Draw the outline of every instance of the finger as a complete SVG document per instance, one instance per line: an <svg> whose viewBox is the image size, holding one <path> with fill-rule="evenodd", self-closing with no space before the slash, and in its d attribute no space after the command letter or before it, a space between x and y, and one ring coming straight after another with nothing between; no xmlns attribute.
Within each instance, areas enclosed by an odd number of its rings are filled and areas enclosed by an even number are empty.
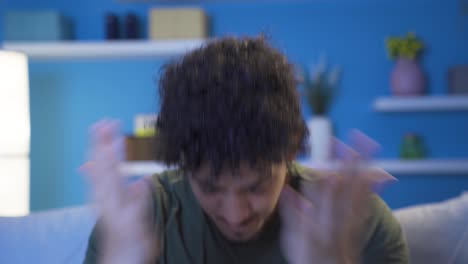
<svg viewBox="0 0 468 264"><path fill-rule="evenodd" d="M345 167L350 175L356 175L357 170L362 169L361 167L365 167L367 164L377 152L379 149L379 144L374 140L359 130L353 129L350 133L351 146L349 146L337 139L335 139L335 148L341 161L343 162Z"/></svg>
<svg viewBox="0 0 468 264"><path fill-rule="evenodd" d="M78 173L83 176L88 184L92 184L91 183L90 175L92 174L92 170L93 170L95 165L94 162L90 161L87 161L77 169Z"/></svg>
<svg viewBox="0 0 468 264"><path fill-rule="evenodd" d="M373 193L380 193L389 185L397 182L399 180L398 179L389 173L382 169L377 167L369 167L367 173L367 178L369 179Z"/></svg>
<svg viewBox="0 0 468 264"><path fill-rule="evenodd" d="M357 175L359 167L361 166L360 161L360 156L358 152L351 147L340 140L335 138L334 143L335 149L337 153L337 156L339 160L338 173L342 176L353 177Z"/></svg>
<svg viewBox="0 0 468 264"><path fill-rule="evenodd" d="M363 182L361 182L355 186L353 194L350 199L351 203L351 209L348 216L347 227L346 232L342 234L350 239L358 241L359 237L362 235L362 231L365 226L366 222L369 217L371 204L371 197L370 184L366 184Z"/></svg>
<svg viewBox="0 0 468 264"><path fill-rule="evenodd" d="M344 219L343 225L349 223L354 213L354 207L353 196L358 192L357 187L360 183L362 176L364 163L363 165L360 153L353 148L337 139L335 141L335 145L340 161L338 169L339 176L342 178L340 183L342 187L336 187L338 193L334 195L336 202L336 212L334 212L334 216L338 219Z"/></svg>
<svg viewBox="0 0 468 264"><path fill-rule="evenodd" d="M115 120L102 120L92 126L90 130L90 148L90 155L89 159L92 161L96 161L97 159L101 158L103 154L107 154L109 156L104 157L107 162L104 164L110 164L120 162L123 160L123 156L122 149L123 145L118 141L123 141L123 137L120 132L120 122Z"/></svg>
<svg viewBox="0 0 468 264"><path fill-rule="evenodd" d="M153 224L152 217L153 210L151 201L151 187L148 179L140 178L140 179L132 183L128 187L128 200L127 205L130 209L127 213L134 216L139 216L140 227L138 229L140 233L139 237L141 237L141 244L144 248L145 254L149 260L156 260L161 248L160 239L161 241L160 232Z"/></svg>
<svg viewBox="0 0 468 264"><path fill-rule="evenodd" d="M353 182L353 179L349 177L344 177L341 175L335 175L332 189L335 189L331 195L333 202L333 210L330 214L331 217L337 221L343 222L348 221L348 215L351 209L349 204L350 194Z"/></svg>
<svg viewBox="0 0 468 264"><path fill-rule="evenodd" d="M349 185L348 191L352 193L354 190L355 185L360 183L361 179L354 179L356 178L369 177L368 169L369 171L368 163L375 154L379 148L379 144L374 140L369 137L359 130L353 129L350 134L352 144L352 148L342 143L342 147L344 154L344 164L342 172L348 182L351 177L351 181L346 183ZM363 182L367 182L366 178Z"/></svg>
<svg viewBox="0 0 468 264"><path fill-rule="evenodd" d="M339 181L340 179L338 175L331 174L327 176L324 183L322 195L321 194L320 209L319 220L321 225L328 225L330 221L337 221L337 214L336 216L337 209L337 205L338 201L337 200L338 196L337 194L339 187Z"/></svg>
<svg viewBox="0 0 468 264"><path fill-rule="evenodd" d="M279 205L279 210L280 216L284 225L290 227L298 224L298 218L300 217L299 213L299 209L300 207L296 198L292 193L289 186L285 186L281 192L278 205Z"/></svg>
<svg viewBox="0 0 468 264"><path fill-rule="evenodd" d="M340 160L351 160L354 158L359 156L359 153L351 147L346 144L342 141L337 138L333 138L333 146L336 157Z"/></svg>
<svg viewBox="0 0 468 264"><path fill-rule="evenodd" d="M301 182L300 191L302 195L314 205L316 211L318 211L314 213L319 213L321 209L321 203L325 182L326 184L326 177L332 173L330 173L326 175L321 175L319 179L313 180L304 180Z"/></svg>
<svg viewBox="0 0 468 264"><path fill-rule="evenodd" d="M290 187L288 185L283 191L280 200L280 214L282 221L282 233L286 233L298 237L302 236L319 235L321 234L323 228L318 224L317 220L318 214L315 209L315 206L303 196Z"/></svg>
<svg viewBox="0 0 468 264"><path fill-rule="evenodd" d="M360 131L356 129L351 132L351 140L353 143L353 147L359 152L362 157L364 157L364 161L370 161L373 157L380 149L380 145L374 140L365 134ZM384 187L391 183L392 183L398 180L387 172L380 168L370 167L366 162L362 169L365 169L364 175L368 180L371 186L373 191L377 193L381 192Z"/></svg>
<svg viewBox="0 0 468 264"><path fill-rule="evenodd" d="M148 182L148 180L144 178L141 178L136 181L128 185L127 189L128 197L130 202L137 201L143 201L145 205L147 208L143 210L145 212L154 210L150 207L148 211L148 206L150 205L151 197L151 187ZM150 215L147 216L150 217Z"/></svg>
<svg viewBox="0 0 468 264"><path fill-rule="evenodd" d="M354 184L350 199L352 208L356 211L358 211L366 207L366 203L372 192L372 181L368 179L364 178L358 181Z"/></svg>
<svg viewBox="0 0 468 264"><path fill-rule="evenodd" d="M120 122L116 120L108 119L102 119L94 124L90 127L89 131L91 142L92 144L101 143L105 144L112 140L112 138L114 134L116 128L120 127Z"/></svg>
<svg viewBox="0 0 468 264"><path fill-rule="evenodd" d="M359 188L363 185L365 186L368 193L381 193L384 188L391 184L396 182L397 180L396 178L387 172L382 169L374 167L366 166L361 165L357 172L358 176L354 176L354 180L352 177L345 177L350 181L347 183L349 186L349 191L354 192L359 192Z"/></svg>
<svg viewBox="0 0 468 264"><path fill-rule="evenodd" d="M370 178L372 182L374 192L379 192L387 185L396 181L397 179L382 169L374 167L370 167L368 163L380 148L380 145L374 140L360 131L361 130L353 129L350 134L352 144L353 148L336 139L337 150L341 153L341 159L343 157L345 166L341 167L343 175L348 175L352 176L361 175Z"/></svg>
<svg viewBox="0 0 468 264"><path fill-rule="evenodd" d="M90 175L92 186L92 190L97 203L104 208L115 208L119 206L125 198L124 185L118 170L118 165L121 160L121 154L123 142L119 129L119 123L107 120L99 122L92 128L90 137L92 142L91 149L91 157L94 166L91 166Z"/></svg>
<svg viewBox="0 0 468 264"><path fill-rule="evenodd" d="M100 148L104 148L112 145L117 140L122 140L123 137L120 131L121 125L119 121L111 120L106 120L97 124L90 134L91 144L91 150L95 150ZM120 160L124 157L120 155L116 155L113 157L117 160ZM119 153L113 153L116 154L121 154Z"/></svg>
<svg viewBox="0 0 468 264"><path fill-rule="evenodd" d="M302 219L307 218L313 223L314 219L310 219L311 215L315 217L314 208L311 202L306 199L306 198L289 186L285 186L282 191L279 203L280 215L285 225L289 227L298 227L302 225Z"/></svg>
<svg viewBox="0 0 468 264"><path fill-rule="evenodd" d="M122 154L124 146L123 139L120 135L119 137L114 138L113 141L106 145L98 146L93 150L92 158L93 160L92 166L88 166L88 172L90 172L93 177L96 172L103 170L107 171L111 171L116 174L120 174L120 169L119 171L120 166L123 161Z"/></svg>
<svg viewBox="0 0 468 264"><path fill-rule="evenodd" d="M94 166L95 165L94 162L90 161L88 161L86 162L78 168L78 171L82 173L85 173L91 170Z"/></svg>
<svg viewBox="0 0 468 264"><path fill-rule="evenodd" d="M361 131L357 129L353 129L350 133L350 138L352 143L352 147L357 151L362 158L366 160L370 160L377 152L380 148L380 144L370 137L365 134Z"/></svg>
<svg viewBox="0 0 468 264"><path fill-rule="evenodd" d="M370 193L372 181L368 175L368 170L367 166L360 164L353 164L351 167L351 171L345 171L345 174L343 178L343 183L346 187L342 191L342 208L341 217L352 220L356 214L359 214L362 204L364 200L363 197L367 197Z"/></svg>

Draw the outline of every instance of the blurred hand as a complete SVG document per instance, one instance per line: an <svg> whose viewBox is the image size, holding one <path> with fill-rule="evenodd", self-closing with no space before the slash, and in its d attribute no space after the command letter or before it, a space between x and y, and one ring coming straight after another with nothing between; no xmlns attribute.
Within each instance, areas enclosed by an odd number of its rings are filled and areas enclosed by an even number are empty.
<svg viewBox="0 0 468 264"><path fill-rule="evenodd" d="M355 150L341 143L342 162L341 169L333 173L329 172L324 178L315 183L303 181L300 193L296 191L289 186L285 186L281 195L279 207L283 225L281 232L282 251L289 263L295 264L318 263L324 264L359 263L360 259L359 237L362 233L364 221L369 213L370 201L369 197L376 182L376 178L392 177L385 172L366 168L363 161L370 158L377 148L377 144L372 140L361 133L354 131L353 138Z"/></svg>
<svg viewBox="0 0 468 264"><path fill-rule="evenodd" d="M102 120L90 127L90 146L89 153L91 162L86 163L82 168L91 186L91 194L100 219L99 231L101 232L100 242L102 242L101 263L147 263L154 260L158 255L159 248L156 231L152 227L149 221L151 194L150 185L143 179L138 181L127 187L119 170L124 154L123 137L119 130L120 122L109 120Z"/></svg>

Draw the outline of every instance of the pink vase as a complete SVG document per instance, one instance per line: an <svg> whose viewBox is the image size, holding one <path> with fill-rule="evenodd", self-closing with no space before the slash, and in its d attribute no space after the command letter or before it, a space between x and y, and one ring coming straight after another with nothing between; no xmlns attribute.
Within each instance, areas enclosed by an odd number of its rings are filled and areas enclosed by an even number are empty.
<svg viewBox="0 0 468 264"><path fill-rule="evenodd" d="M425 89L425 81L424 74L420 65L417 61L413 59L399 58L396 62L394 69L391 76L391 86L393 95L397 96L401 96L422 95Z"/></svg>

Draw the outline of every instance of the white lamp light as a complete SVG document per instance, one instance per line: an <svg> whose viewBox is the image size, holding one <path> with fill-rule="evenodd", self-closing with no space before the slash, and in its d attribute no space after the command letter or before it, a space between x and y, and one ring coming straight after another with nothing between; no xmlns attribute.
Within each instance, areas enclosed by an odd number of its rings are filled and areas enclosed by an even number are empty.
<svg viewBox="0 0 468 264"><path fill-rule="evenodd" d="M28 64L27 57L20 53L0 50L0 216L17 216L29 213L29 191L30 187L29 174L30 130L29 91Z"/></svg>

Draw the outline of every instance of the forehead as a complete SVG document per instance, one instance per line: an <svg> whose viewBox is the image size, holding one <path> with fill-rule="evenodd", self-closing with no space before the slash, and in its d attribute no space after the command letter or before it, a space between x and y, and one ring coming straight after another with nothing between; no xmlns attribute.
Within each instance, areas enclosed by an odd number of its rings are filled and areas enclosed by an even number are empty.
<svg viewBox="0 0 468 264"><path fill-rule="evenodd" d="M210 166L205 165L201 166L199 170L192 174L193 175L193 179L197 181L197 183L205 185L228 186L245 185L254 184L272 179L276 175L275 171L278 171L275 165L265 166L253 168L245 163L241 163L239 167L235 169L226 168L221 170L221 172L217 175L213 174Z"/></svg>

